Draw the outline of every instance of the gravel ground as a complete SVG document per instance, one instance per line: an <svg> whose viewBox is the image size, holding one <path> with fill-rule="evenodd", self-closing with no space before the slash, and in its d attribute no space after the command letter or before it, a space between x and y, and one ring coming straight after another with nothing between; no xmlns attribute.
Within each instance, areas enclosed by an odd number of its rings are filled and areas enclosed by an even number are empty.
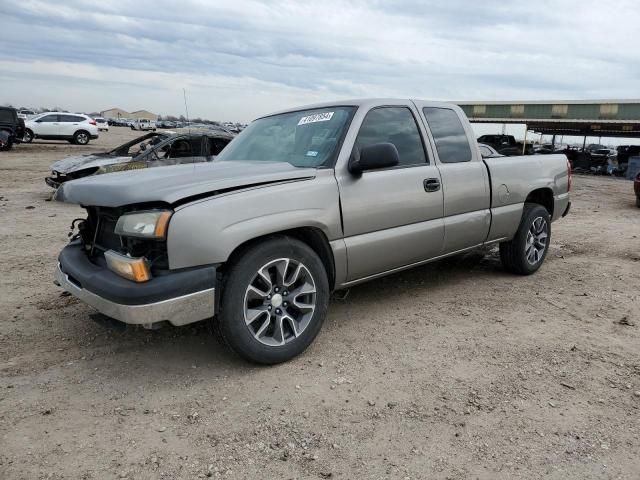
<svg viewBox="0 0 640 480"><path fill-rule="evenodd" d="M0 155L0 478L7 479L307 478L560 479L639 479L640 466L640 209L635 207L631 182L599 177L575 177L572 214L554 225L551 249L543 268L532 277L513 276L502 272L495 249L446 260L355 287L346 300L333 299L323 331L305 354L286 364L268 368L252 366L234 357L212 338L205 325L149 331L135 328L118 329L51 283L56 256L65 243L71 219L83 216L81 208L49 201L51 190L42 181L51 162L72 153L101 150L135 136L134 131L113 129L86 147L37 141Z"/></svg>

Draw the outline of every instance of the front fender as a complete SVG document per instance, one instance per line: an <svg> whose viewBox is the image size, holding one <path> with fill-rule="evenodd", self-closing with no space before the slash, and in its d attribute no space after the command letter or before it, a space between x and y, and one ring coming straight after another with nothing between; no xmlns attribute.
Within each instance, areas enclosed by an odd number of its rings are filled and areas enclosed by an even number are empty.
<svg viewBox="0 0 640 480"><path fill-rule="evenodd" d="M316 178L260 187L216 196L179 207L171 218L167 239L170 270L209 264L223 264L237 247L248 241L262 236L295 228L312 227L320 229L330 241L342 237L339 206L339 194L333 171L319 171Z"/></svg>

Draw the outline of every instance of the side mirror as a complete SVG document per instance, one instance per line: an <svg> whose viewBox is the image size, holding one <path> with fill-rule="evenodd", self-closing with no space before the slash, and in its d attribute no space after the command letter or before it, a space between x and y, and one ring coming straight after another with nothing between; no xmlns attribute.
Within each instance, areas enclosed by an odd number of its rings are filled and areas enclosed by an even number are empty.
<svg viewBox="0 0 640 480"><path fill-rule="evenodd" d="M349 171L355 175L359 175L365 171L392 167L399 165L399 154L394 144L390 143L379 143L366 146L360 149L355 149L350 159L348 166Z"/></svg>

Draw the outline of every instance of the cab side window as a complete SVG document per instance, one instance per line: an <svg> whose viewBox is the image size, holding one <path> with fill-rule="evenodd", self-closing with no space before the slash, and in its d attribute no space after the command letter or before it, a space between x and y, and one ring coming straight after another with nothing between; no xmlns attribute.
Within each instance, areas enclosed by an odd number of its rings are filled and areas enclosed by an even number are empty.
<svg viewBox="0 0 640 480"><path fill-rule="evenodd" d="M454 163L471 161L472 154L468 139L461 121L457 114L454 110L448 108L430 107L425 107L423 111L432 134L434 138L439 159L443 163Z"/></svg>
<svg viewBox="0 0 640 480"><path fill-rule="evenodd" d="M399 166L425 165L427 160L419 130L414 117L410 109L406 107L381 107L369 111L364 119L355 142L355 148L361 149L366 146L378 143L390 143L394 144L399 154Z"/></svg>

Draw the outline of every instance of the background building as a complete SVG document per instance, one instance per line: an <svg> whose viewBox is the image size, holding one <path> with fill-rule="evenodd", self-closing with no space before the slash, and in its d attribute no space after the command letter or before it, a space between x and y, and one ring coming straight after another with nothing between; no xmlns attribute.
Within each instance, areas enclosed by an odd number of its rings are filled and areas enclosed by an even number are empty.
<svg viewBox="0 0 640 480"><path fill-rule="evenodd" d="M108 119L146 119L150 120L157 121L158 115L153 113L146 110L141 110L130 112L124 110L116 107L100 112L101 116Z"/></svg>

